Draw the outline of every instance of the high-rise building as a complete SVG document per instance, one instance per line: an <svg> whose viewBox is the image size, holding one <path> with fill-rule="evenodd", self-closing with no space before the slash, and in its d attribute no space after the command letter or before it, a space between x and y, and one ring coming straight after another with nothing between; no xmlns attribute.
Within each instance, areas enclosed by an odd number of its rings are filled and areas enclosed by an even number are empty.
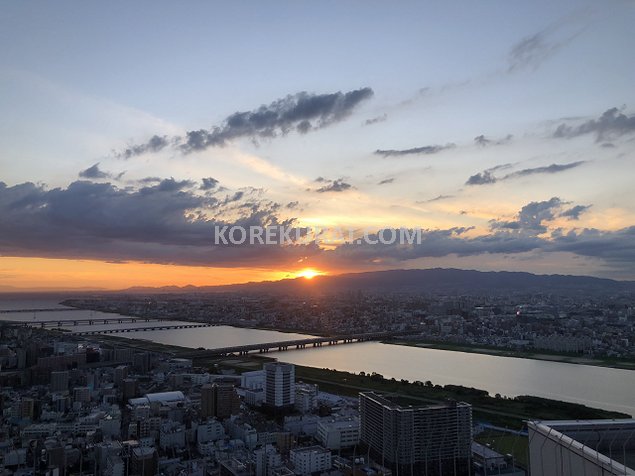
<svg viewBox="0 0 635 476"><path fill-rule="evenodd" d="M279 409L293 407L295 400L295 369L292 364L277 362L264 363L263 369L265 370L265 405L271 407Z"/></svg>
<svg viewBox="0 0 635 476"><path fill-rule="evenodd" d="M61 392L68 391L69 381L69 371L55 371L50 373L51 382L50 387L52 392Z"/></svg>
<svg viewBox="0 0 635 476"><path fill-rule="evenodd" d="M362 392L359 397L360 413L360 439L368 445L371 456L381 465L390 467L402 474L424 474L432 476L459 475L466 475L470 474L472 429L472 410L470 404L453 402L435 405L421 406L402 406L374 392Z"/></svg>
<svg viewBox="0 0 635 476"><path fill-rule="evenodd" d="M221 419L227 418L233 414L238 413L240 403L233 384L228 382L215 382L213 385L206 384L201 387L201 414L203 418L215 417Z"/></svg>

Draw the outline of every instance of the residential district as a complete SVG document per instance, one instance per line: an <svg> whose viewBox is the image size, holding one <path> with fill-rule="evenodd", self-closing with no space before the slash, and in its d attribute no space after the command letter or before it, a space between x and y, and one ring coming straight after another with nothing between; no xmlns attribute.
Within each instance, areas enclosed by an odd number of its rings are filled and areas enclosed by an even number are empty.
<svg viewBox="0 0 635 476"><path fill-rule="evenodd" d="M525 475L529 465L532 474L635 474L627 466L633 462L635 423L630 419L568 422L531 421L523 435L512 432L511 438L529 438L528 463L521 465L512 454L500 453L474 439L485 427L473 419L471 405L456 400L414 406L403 404L398 396L366 391L353 398L322 391L317 385L296 380L294 365L263 358L260 367L240 373L226 367L195 367L191 360L78 337L44 329L5 324L0 327L0 405L2 409L0 433L0 474L61 476L68 475L232 475L236 476L329 475ZM569 468L569 472L553 472L552 468Z"/></svg>
<svg viewBox="0 0 635 476"><path fill-rule="evenodd" d="M69 305L131 316L150 316L170 319L294 331L315 334L346 334L359 332L408 331L408 341L433 342L514 350L577 354L588 357L631 359L635 358L635 304L632 294L601 296L582 294L567 296L543 293L473 296L396 294L351 292L332 295L295 295L277 296L229 293L225 294L157 295L140 296L128 295L85 298L67 301Z"/></svg>

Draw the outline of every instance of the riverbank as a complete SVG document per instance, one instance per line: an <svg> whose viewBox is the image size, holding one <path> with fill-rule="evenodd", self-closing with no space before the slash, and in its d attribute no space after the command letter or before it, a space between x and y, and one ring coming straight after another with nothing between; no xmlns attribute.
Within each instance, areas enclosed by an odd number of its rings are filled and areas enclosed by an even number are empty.
<svg viewBox="0 0 635 476"><path fill-rule="evenodd" d="M487 391L456 385L437 385L429 381L425 382L389 379L377 374L354 373L306 366L296 365L296 379L318 384L322 390L349 396L357 396L360 391L375 391L398 395L408 404L424 404L450 400L465 401L473 405L475 419L510 428L521 428L527 419L583 419L606 418L629 418L627 414L588 407L583 405L529 396L510 398L489 395ZM216 372L219 368L232 369L238 372L259 369L264 361L272 360L273 356L284 360L284 352L266 355L258 354L242 356L216 357L207 357L193 360L194 365ZM120 347L128 347L146 351L163 353L170 356L177 357L191 352L192 348L161 344L147 340L127 338L109 335L89 336L92 341L96 340L106 345Z"/></svg>
<svg viewBox="0 0 635 476"><path fill-rule="evenodd" d="M579 355L520 351L478 345L460 344L456 344L428 341L412 341L392 339L383 341L381 343L396 345L452 351L490 355L504 357L511 357L538 360L584 365L612 368L626 370L635 370L635 361L623 359L612 359L608 358L604 359L584 357Z"/></svg>

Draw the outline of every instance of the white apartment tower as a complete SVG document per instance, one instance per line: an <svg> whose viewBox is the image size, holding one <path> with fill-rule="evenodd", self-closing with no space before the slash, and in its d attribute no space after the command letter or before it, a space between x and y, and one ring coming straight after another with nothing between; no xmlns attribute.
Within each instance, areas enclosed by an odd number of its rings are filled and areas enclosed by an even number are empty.
<svg viewBox="0 0 635 476"><path fill-rule="evenodd" d="M264 401L265 405L276 408L293 407L295 400L295 369L292 364L277 362L265 363L263 367L265 374L265 383L264 387L265 393L265 397Z"/></svg>

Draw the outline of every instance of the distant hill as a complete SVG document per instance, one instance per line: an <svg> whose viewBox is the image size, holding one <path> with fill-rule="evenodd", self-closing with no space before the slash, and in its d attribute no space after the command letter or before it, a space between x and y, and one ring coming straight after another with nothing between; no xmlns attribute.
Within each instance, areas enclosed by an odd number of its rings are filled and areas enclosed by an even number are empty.
<svg viewBox="0 0 635 476"><path fill-rule="evenodd" d="M180 287L176 286L156 288L136 287L127 289L122 292L134 294L167 293L198 293L235 292L281 294L309 293L330 294L340 292L353 292L357 291L395 293L421 293L466 294L483 293L492 294L516 292L535 293L576 294L582 293L593 294L606 294L622 292L635 292L635 281L620 281L584 276L552 275L538 275L522 272L485 272L455 269L440 269L395 270L346 274L331 276L317 276L310 280L302 278L232 285L199 287L193 286Z"/></svg>

